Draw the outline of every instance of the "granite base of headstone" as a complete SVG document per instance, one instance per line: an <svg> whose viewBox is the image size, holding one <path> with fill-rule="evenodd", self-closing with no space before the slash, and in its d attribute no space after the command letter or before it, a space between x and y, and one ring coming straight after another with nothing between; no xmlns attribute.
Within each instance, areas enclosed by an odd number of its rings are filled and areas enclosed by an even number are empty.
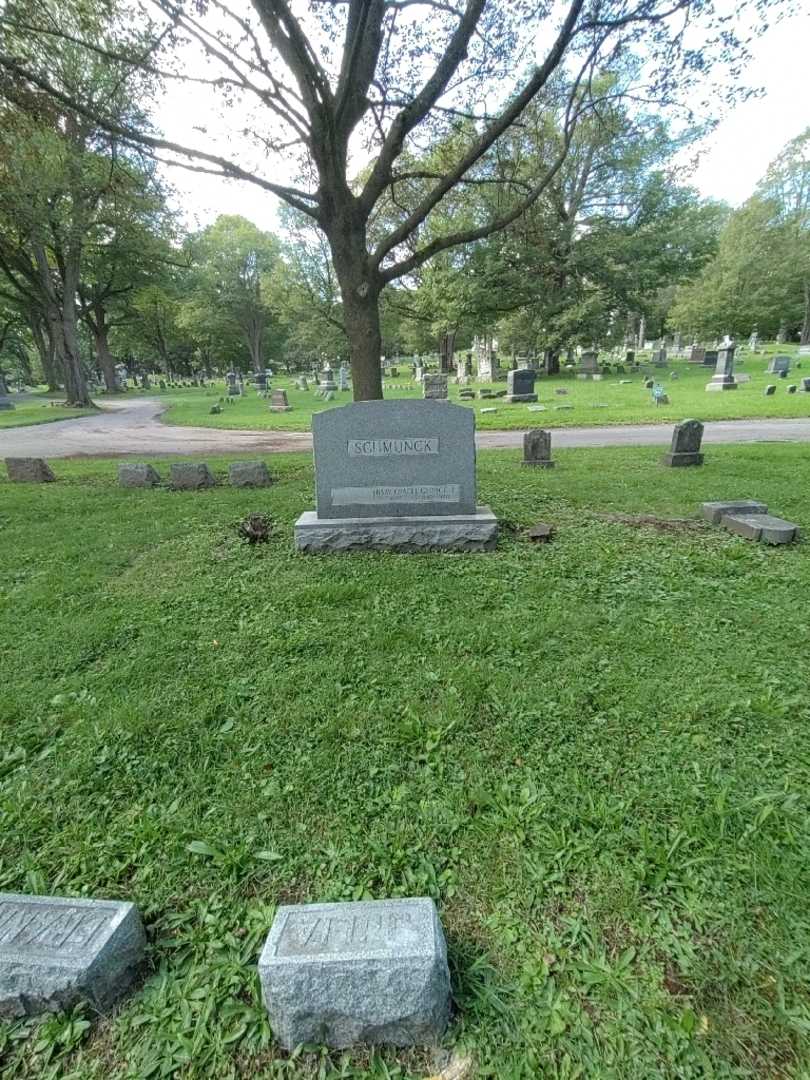
<svg viewBox="0 0 810 1080"><path fill-rule="evenodd" d="M497 542L497 520L489 507L476 505L474 415L471 409L444 401L396 400L360 402L315 414L312 421L316 479L316 510L303 513L295 524L295 547L307 553L388 550L410 552L430 550L477 551L493 550Z"/></svg>
<svg viewBox="0 0 810 1080"><path fill-rule="evenodd" d="M54 482L56 477L44 459L40 458L16 458L10 457L5 459L5 463L9 480L21 483L39 483Z"/></svg>
<svg viewBox="0 0 810 1080"><path fill-rule="evenodd" d="M215 486L216 482L207 465L203 463L175 463L170 466L170 486L172 490L197 490Z"/></svg>
<svg viewBox="0 0 810 1080"><path fill-rule="evenodd" d="M523 458L522 465L543 468L552 468L557 464L551 457L551 432L543 429L535 429L524 433L523 441Z"/></svg>
<svg viewBox="0 0 810 1080"><path fill-rule="evenodd" d="M689 419L676 426L673 433L670 452L661 459L664 465L672 467L699 466L703 464L704 456L700 451L704 428L700 421Z"/></svg>
<svg viewBox="0 0 810 1080"><path fill-rule="evenodd" d="M259 976L273 1034L283 1048L290 1050L302 1044L319 1044L341 1049L357 1045L431 1046L441 1041L450 1016L450 980L443 930L433 901L426 898L286 906L279 907L259 960Z"/></svg>
<svg viewBox="0 0 810 1080"><path fill-rule="evenodd" d="M132 903L0 893L0 1017L14 1019L50 1011L69 1010L83 1000L99 1011L107 1011L131 985L144 954L145 936L138 911Z"/></svg>
<svg viewBox="0 0 810 1080"><path fill-rule="evenodd" d="M151 488L161 485L161 477L151 465L142 463L127 463L119 465L118 474L119 486L126 488Z"/></svg>
<svg viewBox="0 0 810 1080"><path fill-rule="evenodd" d="M271 486L272 480L266 465L263 461L232 462L229 467L229 483L231 487L246 488L258 488Z"/></svg>

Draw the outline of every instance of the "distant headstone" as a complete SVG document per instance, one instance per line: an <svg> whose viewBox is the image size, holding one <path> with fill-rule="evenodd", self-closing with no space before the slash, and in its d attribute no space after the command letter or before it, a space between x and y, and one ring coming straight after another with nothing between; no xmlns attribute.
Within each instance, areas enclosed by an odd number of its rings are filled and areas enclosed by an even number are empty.
<svg viewBox="0 0 810 1080"><path fill-rule="evenodd" d="M810 393L810 378L805 377L801 379L801 384L800 388L801 392Z"/></svg>
<svg viewBox="0 0 810 1080"><path fill-rule="evenodd" d="M675 426L671 444L670 452L663 457L662 463L671 467L703 465L704 456L700 451L704 429L703 424L696 420L690 418Z"/></svg>
<svg viewBox="0 0 810 1080"><path fill-rule="evenodd" d="M448 396L448 377L444 374L429 374L425 373L422 380L423 388L423 399L447 400Z"/></svg>
<svg viewBox="0 0 810 1080"><path fill-rule="evenodd" d="M777 374L780 379L786 380L789 374L788 370L782 369Z"/></svg>
<svg viewBox="0 0 810 1080"><path fill-rule="evenodd" d="M205 463L173 463L170 467L170 487L174 490L196 490L214 486L216 481Z"/></svg>
<svg viewBox="0 0 810 1080"><path fill-rule="evenodd" d="M654 367L659 368L664 368L667 364L667 349L663 347L653 351L651 359Z"/></svg>
<svg viewBox="0 0 810 1080"><path fill-rule="evenodd" d="M118 473L119 485L125 488L135 488L154 487L160 485L162 479L157 472L151 465L144 463L126 463L119 465Z"/></svg>
<svg viewBox="0 0 810 1080"><path fill-rule="evenodd" d="M231 463L229 467L229 482L231 486L241 488L257 488L270 486L272 481L266 465L263 461L244 461Z"/></svg>
<svg viewBox="0 0 810 1080"><path fill-rule="evenodd" d="M706 391L722 391L738 389L733 375L734 365L734 355L735 349L734 345L728 345L718 351L718 356L715 371L711 381L706 386Z"/></svg>
<svg viewBox="0 0 810 1080"><path fill-rule="evenodd" d="M322 391L337 391L337 384L334 380L334 374L328 362L327 363L320 375L320 386Z"/></svg>
<svg viewBox="0 0 810 1080"><path fill-rule="evenodd" d="M746 515L757 514L767 514L768 506L761 502L753 500L738 500L735 501L704 502L701 508L703 517L712 524L719 524L724 515L737 513Z"/></svg>
<svg viewBox="0 0 810 1080"><path fill-rule="evenodd" d="M505 399L508 403L537 403L538 397L534 390L535 382L535 372L527 367L507 372L507 387Z"/></svg>
<svg viewBox="0 0 810 1080"><path fill-rule="evenodd" d="M296 382L297 388L302 391L308 391L309 389L308 383L306 377L302 375L298 377Z"/></svg>
<svg viewBox="0 0 810 1080"><path fill-rule="evenodd" d="M344 392L349 391L349 373L346 365L342 363L338 371L338 390Z"/></svg>
<svg viewBox="0 0 810 1080"><path fill-rule="evenodd" d="M627 350L625 354L625 363L629 365L635 362L635 350Z"/></svg>
<svg viewBox="0 0 810 1080"><path fill-rule="evenodd" d="M459 392L459 400L475 400L475 391L471 388L466 389L461 389Z"/></svg>
<svg viewBox="0 0 810 1080"><path fill-rule="evenodd" d="M795 394L798 388L797 384L791 384L786 388L788 394Z"/></svg>
<svg viewBox="0 0 810 1080"><path fill-rule="evenodd" d="M239 392L236 373L233 371L229 371L226 375L226 388L228 396L237 396Z"/></svg>
<svg viewBox="0 0 810 1080"><path fill-rule="evenodd" d="M810 344L804 344L799 346L798 351L798 357L810 357Z"/></svg>
<svg viewBox="0 0 810 1080"><path fill-rule="evenodd" d="M48 1011L70 1010L83 999L100 1011L106 1011L130 986L145 950L145 936L138 912L132 903L0 893L0 1017L13 1019Z"/></svg>
<svg viewBox="0 0 810 1080"><path fill-rule="evenodd" d="M358 1044L435 1045L445 1032L450 1012L450 982L444 935L434 903L428 898L284 906L279 907L259 960L259 977L273 1032L283 1048L290 1050L302 1043L316 1043L342 1049Z"/></svg>
<svg viewBox="0 0 810 1080"><path fill-rule="evenodd" d="M745 373L735 372L735 379L738 385L746 384L752 381L752 377L749 373Z"/></svg>
<svg viewBox="0 0 810 1080"><path fill-rule="evenodd" d="M271 397L271 401L269 406L269 410L275 412L287 412L292 410L292 406L289 405L286 390L282 389L272 390Z"/></svg>
<svg viewBox="0 0 810 1080"><path fill-rule="evenodd" d="M551 457L551 432L541 429L534 429L525 433L523 439L523 465L545 468L555 467L556 463Z"/></svg>
<svg viewBox="0 0 810 1080"><path fill-rule="evenodd" d="M5 463L9 479L14 482L31 483L42 483L55 481L56 477L43 458L14 458L10 457L5 459Z"/></svg>
<svg viewBox="0 0 810 1080"><path fill-rule="evenodd" d="M497 521L489 508L476 506L474 418L473 410L444 401L391 400L362 402L314 414L312 423L316 478L317 510L304 513L295 524L295 546L302 551L395 550L489 550L497 542Z"/></svg>
<svg viewBox="0 0 810 1080"><path fill-rule="evenodd" d="M703 365L706 350L702 347L695 345L691 347L688 363L698 364Z"/></svg>
<svg viewBox="0 0 810 1080"><path fill-rule="evenodd" d="M261 394L266 392L267 388L267 376L264 371L260 371L254 374L254 384L257 392Z"/></svg>
<svg viewBox="0 0 810 1080"><path fill-rule="evenodd" d="M791 356L780 354L772 357L765 373L778 374L785 373L785 375L790 371L791 363Z"/></svg>
<svg viewBox="0 0 810 1080"><path fill-rule="evenodd" d="M15 409L15 405L8 396L9 392L4 372L0 368L0 411L9 411Z"/></svg>
<svg viewBox="0 0 810 1080"><path fill-rule="evenodd" d="M764 396L773 396L776 391L776 384L768 384L765 388L764 392Z"/></svg>
<svg viewBox="0 0 810 1080"><path fill-rule="evenodd" d="M578 376L584 376L588 378L599 371L598 360L598 353L594 351L586 351L581 354L579 365L576 370Z"/></svg>

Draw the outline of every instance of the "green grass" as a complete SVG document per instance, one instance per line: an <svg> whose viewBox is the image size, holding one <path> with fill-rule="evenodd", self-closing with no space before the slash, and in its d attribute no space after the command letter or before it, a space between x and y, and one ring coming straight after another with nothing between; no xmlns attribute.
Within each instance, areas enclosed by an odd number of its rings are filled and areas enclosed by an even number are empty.
<svg viewBox="0 0 810 1080"><path fill-rule="evenodd" d="M525 405L509 405L501 401L459 402L459 387L450 385L450 399L475 409L478 430L523 429L536 426L551 427L644 423L670 423L691 415L703 421L755 417L810 417L810 394L787 395L787 386L810 374L810 363L792 371L786 381L765 373L770 355L785 348L772 346L766 355L746 357L736 371L753 376L751 381L730 392L706 393L705 388L713 370L679 361L671 361L665 370L654 370L651 375L664 384L672 402L669 406L656 406L640 375L607 376L599 382L581 381L568 374L537 380L536 389L545 411L533 412ZM163 417L166 423L220 428L269 429L292 431L310 430L312 413L346 404L352 399L350 393L337 393L333 404L314 398L314 384L308 392L296 390L293 379L282 377L273 379L273 387L286 389L292 409L290 413L270 413L267 402L251 391L244 397L224 406L222 414L210 415L210 408L225 392L224 383L208 390L184 389L159 393L171 406ZM386 398L420 398L421 392L405 373L411 369L402 366L399 379L386 380L397 387L407 385L408 389L387 389ZM768 383L776 383L776 395L766 398L763 390ZM572 410L556 410L556 405L574 405ZM569 391L566 396L555 394L557 388ZM494 407L498 410L492 414L480 410ZM669 378L673 370L679 375L677 381ZM621 379L633 380L623 385ZM494 386L504 389L504 382Z"/></svg>
<svg viewBox="0 0 810 1080"><path fill-rule="evenodd" d="M94 414L97 410L68 407L49 402L43 403L26 401L20 404L15 403L15 410L0 410L0 429L14 427L42 424L67 419L71 419Z"/></svg>
<svg viewBox="0 0 810 1080"><path fill-rule="evenodd" d="M810 707L807 689L810 547L763 548L708 526L661 529L616 521L618 514L695 518L701 500L745 496L810 528L810 448L795 444L710 447L702 470L665 470L654 448L559 452L553 472L522 470L512 451L479 454L480 493L506 525L496 554L306 557L292 553L292 521L313 502L309 455L273 456L277 485L252 495L222 487L198 493L118 490L115 461L56 462L57 485L0 487L0 889L132 899L144 913L150 945L142 983L109 1020L86 1012L0 1026L0 1076L85 1080L115 1077L425 1077L430 1055L397 1051L285 1055L275 1049L259 997L254 965L277 903L427 894L436 898L448 936L456 1013L446 1044L473 1053L478 1078L784 1078L810 1075ZM277 526L271 543L253 549L236 538L235 523L254 509L271 514ZM553 543L534 547L519 532L540 518L558 526Z"/></svg>

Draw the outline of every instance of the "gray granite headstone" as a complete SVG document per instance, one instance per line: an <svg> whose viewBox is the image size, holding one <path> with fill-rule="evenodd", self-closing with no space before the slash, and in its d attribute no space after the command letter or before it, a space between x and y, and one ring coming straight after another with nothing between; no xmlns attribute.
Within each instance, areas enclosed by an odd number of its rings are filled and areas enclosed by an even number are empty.
<svg viewBox="0 0 810 1080"><path fill-rule="evenodd" d="M810 378L804 377L801 380L801 384L800 388L801 392L810 393Z"/></svg>
<svg viewBox="0 0 810 1080"><path fill-rule="evenodd" d="M317 509L318 518L472 514L476 509L475 476L474 417L470 409L442 402L406 400L357 402L313 415L313 437L316 473Z"/></svg>
<svg viewBox="0 0 810 1080"><path fill-rule="evenodd" d="M688 362L703 365L706 350L703 347L692 345Z"/></svg>
<svg viewBox="0 0 810 1080"><path fill-rule="evenodd" d="M728 345L718 350L715 372L711 380L705 387L706 391L725 391L737 389L737 384L733 376L734 366L734 355L735 349L734 345Z"/></svg>
<svg viewBox="0 0 810 1080"><path fill-rule="evenodd" d="M272 390L271 397L271 402L269 407L270 411L277 412L287 412L292 410L292 406L289 405L286 390L282 389Z"/></svg>
<svg viewBox="0 0 810 1080"><path fill-rule="evenodd" d="M259 961L259 973L265 1002L275 1037L286 1050L306 1042L342 1048L357 1044L434 1045L440 1040L448 1023L450 1007L450 984L444 935L434 903L428 898L287 906L279 907Z"/></svg>
<svg viewBox="0 0 810 1080"><path fill-rule="evenodd" d="M272 481L265 462L261 461L232 462L229 467L229 482L231 486L252 488L269 486Z"/></svg>
<svg viewBox="0 0 810 1080"><path fill-rule="evenodd" d="M774 396L776 391L776 384L768 384L765 388L764 392L764 396Z"/></svg>
<svg viewBox="0 0 810 1080"><path fill-rule="evenodd" d="M119 465L118 473L119 485L125 488L157 487L161 482L161 478L157 472L151 465L143 463L127 463Z"/></svg>
<svg viewBox="0 0 810 1080"><path fill-rule="evenodd" d="M797 392L798 388L797 384L789 384L786 389L788 394L794 394Z"/></svg>
<svg viewBox="0 0 810 1080"><path fill-rule="evenodd" d="M671 444L670 452L663 457L662 461L665 465L674 467L702 465L704 458L700 450L704 429L703 424L696 420L690 418L675 426Z"/></svg>
<svg viewBox="0 0 810 1080"><path fill-rule="evenodd" d="M448 396L448 378L446 374L426 374L423 375L422 383L423 387L423 397L427 400L447 400Z"/></svg>
<svg viewBox="0 0 810 1080"><path fill-rule="evenodd" d="M207 465L203 463L175 463L170 466L170 485L173 490L197 490L203 488L215 486L215 480Z"/></svg>
<svg viewBox="0 0 810 1080"><path fill-rule="evenodd" d="M537 402L538 398L534 391L535 381L535 372L531 369L523 368L507 372L507 391L505 396L507 403L528 403Z"/></svg>
<svg viewBox="0 0 810 1080"><path fill-rule="evenodd" d="M316 512L305 512L295 524L295 546L302 551L394 550L490 550L497 541L497 521L489 508L476 506L474 420L473 410L444 401L393 400L360 402L315 414L312 421L316 480Z"/></svg>
<svg viewBox="0 0 810 1080"><path fill-rule="evenodd" d="M86 1000L99 1010L107 1010L133 981L135 970L144 955L145 935L137 909L132 903L0 893L0 1016L14 1018L70 1008L81 1000Z"/></svg>
<svg viewBox="0 0 810 1080"><path fill-rule="evenodd" d="M9 458L4 459L9 479L14 482L36 483L54 482L56 478L45 460L40 458Z"/></svg>
<svg viewBox="0 0 810 1080"><path fill-rule="evenodd" d="M773 356L766 370L766 373L778 374L790 372L791 360L790 356L781 354Z"/></svg>
<svg viewBox="0 0 810 1080"><path fill-rule="evenodd" d="M546 468L554 467L556 463L551 457L551 432L543 429L535 429L525 433L523 439L523 447L524 455L522 465Z"/></svg>

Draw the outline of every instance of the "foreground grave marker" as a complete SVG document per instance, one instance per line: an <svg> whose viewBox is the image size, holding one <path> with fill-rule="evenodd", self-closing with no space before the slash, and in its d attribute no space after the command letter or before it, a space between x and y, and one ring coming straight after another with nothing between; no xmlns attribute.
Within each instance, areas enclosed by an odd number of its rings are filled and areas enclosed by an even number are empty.
<svg viewBox="0 0 810 1080"><path fill-rule="evenodd" d="M288 1050L302 1043L320 1043L339 1048L356 1044L429 1045L439 1041L450 1017L450 988L445 939L434 902L427 898L286 906L279 907L258 963L262 989L275 1037Z"/></svg>
<svg viewBox="0 0 810 1080"><path fill-rule="evenodd" d="M490 508L476 506L474 419L472 410L442 401L394 400L355 403L313 416L317 510L303 513L295 524L295 543L298 550L310 552L361 550L488 550L497 542L497 521Z"/></svg>
<svg viewBox="0 0 810 1080"><path fill-rule="evenodd" d="M0 1016L11 1018L70 1008L80 1000L87 1000L99 1010L106 1010L131 984L135 969L144 956L145 936L137 909L132 903L0 893Z"/></svg>

